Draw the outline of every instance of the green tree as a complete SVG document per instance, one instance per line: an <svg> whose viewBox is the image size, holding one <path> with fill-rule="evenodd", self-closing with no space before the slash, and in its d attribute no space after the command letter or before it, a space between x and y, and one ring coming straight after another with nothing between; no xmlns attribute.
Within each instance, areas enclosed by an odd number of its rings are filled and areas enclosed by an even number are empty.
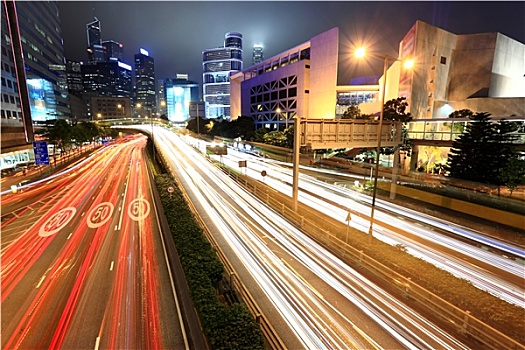
<svg viewBox="0 0 525 350"><path fill-rule="evenodd" d="M455 111L451 113L450 113L448 117L451 118L470 118L473 116L474 112L468 109L463 109Z"/></svg>
<svg viewBox="0 0 525 350"><path fill-rule="evenodd" d="M60 148L63 152L69 149L71 145L71 140L72 136L71 127L67 121L62 119L57 120L49 121L46 126L46 130L45 135L48 139L48 141L54 144L55 149Z"/></svg>
<svg viewBox="0 0 525 350"><path fill-rule="evenodd" d="M268 130L270 129L262 127L264 128L258 128L254 133L251 138L251 141L258 142L264 142L264 135L265 135L270 131Z"/></svg>
<svg viewBox="0 0 525 350"><path fill-rule="evenodd" d="M489 181L490 173L492 172L491 165L491 161L495 155L491 153L495 150L490 143L493 141L494 127L490 120L490 115L487 113L475 113L470 118L471 122L467 124L465 132L458 137L454 142L449 154L446 167L450 176L455 178L486 183Z"/></svg>
<svg viewBox="0 0 525 350"><path fill-rule="evenodd" d="M347 110L345 111L341 117L341 119L357 119L359 118L361 114L360 110L356 104L351 104L353 105L348 106Z"/></svg>
<svg viewBox="0 0 525 350"><path fill-rule="evenodd" d="M77 123L71 127L71 134L72 142L74 139L74 144L81 147L82 148L83 144L90 141L90 138L88 134L88 130L83 124L85 123Z"/></svg>
<svg viewBox="0 0 525 350"><path fill-rule="evenodd" d="M406 112L408 105L405 97L398 97L400 98L393 99L386 102L384 106L383 120L392 121L400 121L405 124L412 120L411 114Z"/></svg>
<svg viewBox="0 0 525 350"><path fill-rule="evenodd" d="M501 179L503 183L509 190L511 197L514 190L521 184L525 183L525 161L520 159L516 156L512 156L508 161L506 165L501 172Z"/></svg>
<svg viewBox="0 0 525 350"><path fill-rule="evenodd" d="M290 126L283 131L286 138L286 143L285 147L289 148L293 148L294 146L294 133L295 129L294 126Z"/></svg>
<svg viewBox="0 0 525 350"><path fill-rule="evenodd" d="M372 119L376 117L374 115L362 114L360 110L356 104L351 104L343 114L340 119Z"/></svg>
<svg viewBox="0 0 525 350"><path fill-rule="evenodd" d="M503 169L505 169L510 159L517 156L513 142L518 125L513 123L502 120L497 123L492 122L489 113L476 113L468 118L472 121L467 124L464 133L459 136L454 142L449 154L446 167L451 177L478 182L497 185L498 189L504 183Z"/></svg>
<svg viewBox="0 0 525 350"><path fill-rule="evenodd" d="M263 138L265 143L270 144L275 146L286 147L287 143L287 138L284 132L276 130L277 131L272 131L266 134L265 134Z"/></svg>

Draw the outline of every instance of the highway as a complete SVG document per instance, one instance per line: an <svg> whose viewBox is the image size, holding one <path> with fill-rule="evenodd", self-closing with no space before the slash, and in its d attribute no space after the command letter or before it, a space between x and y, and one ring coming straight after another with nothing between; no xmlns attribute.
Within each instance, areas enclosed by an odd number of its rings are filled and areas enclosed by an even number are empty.
<svg viewBox="0 0 525 350"><path fill-rule="evenodd" d="M145 148L147 137L137 136L101 149L85 160L64 171L36 183L29 184L16 194L2 193L1 297L2 319L2 349L72 348L77 349L119 348L190 348L184 327L160 236L161 231L153 198Z"/></svg>
<svg viewBox="0 0 525 350"><path fill-rule="evenodd" d="M280 317L273 317L274 327L279 330L281 338L286 339L289 348L306 348L311 349L330 348L339 349L362 348L404 348L411 349L434 348L466 349L470 346L423 317L351 268L285 220L235 183L177 135L163 128L154 127L155 139L160 154L166 161L171 172L175 174L224 250L229 252L242 281L257 286L258 303L269 304L266 310L277 311Z"/></svg>
<svg viewBox="0 0 525 350"><path fill-rule="evenodd" d="M392 245L402 244L410 254L423 259L459 277L470 281L475 286L509 302L525 308L525 289L523 283L525 276L524 265L518 260L525 259L525 251L518 247L491 239L482 234L454 224L380 200L376 200L377 209L375 217L378 224L374 225L374 237ZM343 223L351 212L350 226L363 232L368 232L371 198L356 191L319 180L313 176L300 174L299 181L299 201L326 214ZM230 147L227 155L222 156L221 161L226 165L234 169L239 169L238 162L246 159L247 168L240 171L253 178L264 180L265 184L289 196L292 196L292 171L288 164L238 151ZM185 137L186 143L195 146L198 141L201 152L205 152L205 141ZM475 245L484 245L499 249L499 254L480 248ZM331 174L330 170L302 167L309 170L310 175L316 171ZM267 175L263 178L260 173L264 170ZM211 156L218 160L220 156ZM519 259L511 259L510 255Z"/></svg>

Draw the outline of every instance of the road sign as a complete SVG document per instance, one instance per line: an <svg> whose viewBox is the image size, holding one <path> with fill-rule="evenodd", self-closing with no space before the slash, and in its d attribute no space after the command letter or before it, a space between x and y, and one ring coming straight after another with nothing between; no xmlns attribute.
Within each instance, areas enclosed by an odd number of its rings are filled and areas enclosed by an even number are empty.
<svg viewBox="0 0 525 350"><path fill-rule="evenodd" d="M47 143L46 141L34 141L33 144L35 159L35 164L38 165L50 165Z"/></svg>
<svg viewBox="0 0 525 350"><path fill-rule="evenodd" d="M174 191L174 187L173 186L169 186L167 189L167 190L171 195Z"/></svg>

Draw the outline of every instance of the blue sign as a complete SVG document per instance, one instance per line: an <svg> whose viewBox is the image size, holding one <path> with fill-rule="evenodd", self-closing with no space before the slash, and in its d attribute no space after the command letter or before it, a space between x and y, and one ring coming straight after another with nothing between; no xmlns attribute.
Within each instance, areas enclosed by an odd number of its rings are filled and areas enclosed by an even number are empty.
<svg viewBox="0 0 525 350"><path fill-rule="evenodd" d="M49 159L47 143L46 141L34 141L33 144L35 159L35 164L38 165L48 165L50 164Z"/></svg>

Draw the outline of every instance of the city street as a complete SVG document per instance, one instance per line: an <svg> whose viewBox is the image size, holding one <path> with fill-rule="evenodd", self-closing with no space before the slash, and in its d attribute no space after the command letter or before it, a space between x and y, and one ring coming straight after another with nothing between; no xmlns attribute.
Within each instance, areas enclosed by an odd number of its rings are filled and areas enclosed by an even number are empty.
<svg viewBox="0 0 525 350"><path fill-rule="evenodd" d="M19 193L2 196L2 347L7 349L26 348L187 348L183 325L178 315L159 235L160 229L156 211L153 205L150 178L145 160L146 137L138 137L129 142L113 145L99 151L88 160L43 182L32 184Z"/></svg>

